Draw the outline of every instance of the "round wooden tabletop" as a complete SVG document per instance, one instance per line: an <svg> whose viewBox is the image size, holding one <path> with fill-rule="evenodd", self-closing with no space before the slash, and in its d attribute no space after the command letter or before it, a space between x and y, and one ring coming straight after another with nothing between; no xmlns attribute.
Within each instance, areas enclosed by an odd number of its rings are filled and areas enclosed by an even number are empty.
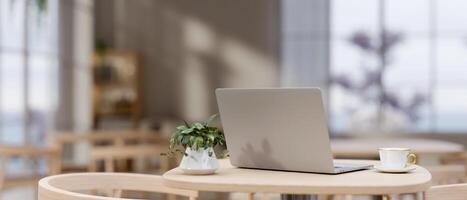
<svg viewBox="0 0 467 200"><path fill-rule="evenodd" d="M408 138L354 138L352 139L332 139L331 142L332 152L336 158L378 158L378 148L385 147L399 147L410 148L412 152L418 155L439 155L446 154L464 152L464 146L460 144L445 141L437 140L426 139Z"/></svg>
<svg viewBox="0 0 467 200"><path fill-rule="evenodd" d="M372 194L376 195L393 194L414 193L424 191L430 187L431 175L427 170L419 166L412 172L404 174L397 174L381 173L377 172L373 169L347 173L338 175L331 175L308 173L277 171L248 169L233 167L228 159L220 160L220 168L214 175L185 175L178 167L167 172L163 175L164 185L174 188L201 191L230 192L264 192L288 194ZM378 161L373 161L339 160L344 163L355 163L376 164Z"/></svg>

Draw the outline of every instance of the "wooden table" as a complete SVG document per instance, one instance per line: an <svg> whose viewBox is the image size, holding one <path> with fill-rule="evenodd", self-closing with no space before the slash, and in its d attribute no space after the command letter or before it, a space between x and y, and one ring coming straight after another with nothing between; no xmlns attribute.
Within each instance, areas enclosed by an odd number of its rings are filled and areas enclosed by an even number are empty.
<svg viewBox="0 0 467 200"><path fill-rule="evenodd" d="M220 168L215 174L206 176L186 175L178 168L173 169L165 173L163 177L165 185L174 188L201 191L226 192L247 192L245 193L260 192L290 194L360 194L377 195L396 194L415 193L427 190L430 186L431 175L427 170L422 167L418 166L416 170L411 173L403 174L396 174L378 173L374 169L336 175L331 175L307 173L261 170L239 168L233 167L228 159L220 160ZM363 161L341 160L342 162L355 163L376 164L378 161Z"/></svg>
<svg viewBox="0 0 467 200"><path fill-rule="evenodd" d="M378 158L378 148L383 147L401 147L410 148L416 155L441 155L464 152L464 147L463 145L445 141L425 139L407 138L355 138L353 139L332 139L331 142L332 152L336 158Z"/></svg>

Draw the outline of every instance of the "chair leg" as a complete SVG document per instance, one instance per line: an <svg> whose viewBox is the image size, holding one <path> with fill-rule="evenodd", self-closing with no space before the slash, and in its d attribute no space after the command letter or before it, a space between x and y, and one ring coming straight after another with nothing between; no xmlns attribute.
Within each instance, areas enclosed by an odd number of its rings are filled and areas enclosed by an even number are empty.
<svg viewBox="0 0 467 200"><path fill-rule="evenodd" d="M48 174L51 175L59 174L61 170L60 167L59 161L59 157L55 155L51 155L47 157Z"/></svg>
<svg viewBox="0 0 467 200"><path fill-rule="evenodd" d="M165 157L163 157L161 156L159 160L160 161L160 165L159 172L162 173L163 173L169 170L170 162L169 158Z"/></svg>
<svg viewBox="0 0 467 200"><path fill-rule="evenodd" d="M319 195L318 198L320 200L332 200L334 196L332 195Z"/></svg>
<svg viewBox="0 0 467 200"><path fill-rule="evenodd" d="M122 197L122 194L124 192L120 189L116 189L114 190L113 191L113 195L111 196L118 198Z"/></svg>
<svg viewBox="0 0 467 200"><path fill-rule="evenodd" d="M334 200L345 200L345 195L333 195L332 198Z"/></svg>
<svg viewBox="0 0 467 200"><path fill-rule="evenodd" d="M167 194L167 199L170 200L176 200L176 195L171 194ZM190 198L191 200L191 197Z"/></svg>
<svg viewBox="0 0 467 200"><path fill-rule="evenodd" d="M115 171L120 171L118 170L127 171L130 169L128 169L127 160L125 159L117 159L116 162L116 169L113 170Z"/></svg>
<svg viewBox="0 0 467 200"><path fill-rule="evenodd" d="M5 172L7 163L8 163L10 158L8 156L4 156L4 157L0 159L0 170L3 172ZM3 189L5 178L5 173L0 173L0 189Z"/></svg>
<svg viewBox="0 0 467 200"><path fill-rule="evenodd" d="M97 164L96 162L98 161L91 159L89 163L88 170L90 172L96 172L97 170Z"/></svg>
<svg viewBox="0 0 467 200"><path fill-rule="evenodd" d="M417 192L419 193L413 193L413 199L416 200L423 200L423 193L421 192Z"/></svg>
<svg viewBox="0 0 467 200"><path fill-rule="evenodd" d="M383 195L382 198L384 200L392 200L393 198L393 196L399 196L397 195Z"/></svg>
<svg viewBox="0 0 467 200"><path fill-rule="evenodd" d="M254 197L255 193L248 193L247 196L247 200L254 200Z"/></svg>
<svg viewBox="0 0 467 200"><path fill-rule="evenodd" d="M114 172L115 170L114 163L112 158L106 158L104 162L105 162L105 164L104 169L105 167L105 172Z"/></svg>

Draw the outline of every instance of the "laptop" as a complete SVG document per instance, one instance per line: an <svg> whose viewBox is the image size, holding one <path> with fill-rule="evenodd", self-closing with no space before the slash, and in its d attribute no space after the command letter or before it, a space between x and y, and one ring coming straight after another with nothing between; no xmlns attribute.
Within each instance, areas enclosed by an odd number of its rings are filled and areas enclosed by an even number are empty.
<svg viewBox="0 0 467 200"><path fill-rule="evenodd" d="M291 171L333 174L337 174L371 168L370 165L339 164L338 160L334 161L332 155L326 117L322 99L322 94L319 88L282 88L260 89L244 89L222 88L216 90L216 96L228 150L230 155L231 164L237 167L248 168Z"/></svg>

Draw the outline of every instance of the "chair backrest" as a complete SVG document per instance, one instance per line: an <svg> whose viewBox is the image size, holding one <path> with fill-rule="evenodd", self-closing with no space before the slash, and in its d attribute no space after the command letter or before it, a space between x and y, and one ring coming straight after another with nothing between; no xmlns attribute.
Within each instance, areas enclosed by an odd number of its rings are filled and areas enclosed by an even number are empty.
<svg viewBox="0 0 467 200"><path fill-rule="evenodd" d="M460 183L464 182L466 171L465 172L465 167L462 165L441 165L437 166L427 166L426 169L431 173L432 177L432 183L437 184L449 184Z"/></svg>
<svg viewBox="0 0 467 200"><path fill-rule="evenodd" d="M164 145L155 145L146 144L142 145L136 145L114 146L102 146L92 147L90 150L90 158L93 160L102 160L106 158L121 159L129 159L137 157L146 157L150 156L159 155L167 150L168 146Z"/></svg>
<svg viewBox="0 0 467 200"><path fill-rule="evenodd" d="M467 163L467 152L463 152L459 153L443 155L440 158L440 162L443 164L461 164L466 165Z"/></svg>
<svg viewBox="0 0 467 200"><path fill-rule="evenodd" d="M125 159L150 158L159 156L160 160L160 171L163 172L167 171L169 167L169 160L165 157L159 155L167 150L168 146L160 144L138 144L136 145L112 146L100 146L92 147L90 151L90 160L89 171L96 171L97 167L96 165L98 161L104 161L104 167L106 172L114 172L115 170L114 161Z"/></svg>
<svg viewBox="0 0 467 200"><path fill-rule="evenodd" d="M87 133L82 134L74 133L60 133L55 136L55 142L59 145L80 143L81 142L85 142L93 144L102 142L111 143L115 145L122 142L135 141L156 144L161 143L165 143L169 140L156 132L146 131L138 131L132 130L130 131L95 131Z"/></svg>
<svg viewBox="0 0 467 200"><path fill-rule="evenodd" d="M151 192L171 194L187 197L191 200L197 199L198 195L198 191L185 190L170 188L163 185L161 176L140 174L120 173L76 173L72 174L66 174L51 176L44 178L39 181L38 200L99 200L122 199L122 198L97 196L88 194L79 193L75 191L91 191L95 190L112 191L128 191Z"/></svg>
<svg viewBox="0 0 467 200"><path fill-rule="evenodd" d="M81 143L86 143L92 146L95 144L106 144L110 146L122 146L126 144L151 144L155 145L168 146L168 139L163 136L157 132L149 131L132 130L122 131L109 130L107 131L93 131L85 133L69 132L57 133L52 141L59 149L64 149L66 145L73 145ZM64 165L60 161L57 167L60 172L64 170L67 171L71 170L75 171L78 170L83 171L83 166L71 163ZM92 165L88 167L92 169Z"/></svg>
<svg viewBox="0 0 467 200"><path fill-rule="evenodd" d="M428 190L425 193L425 200L463 200L467 199L467 183L463 183L465 184L455 184L447 185L433 186Z"/></svg>

